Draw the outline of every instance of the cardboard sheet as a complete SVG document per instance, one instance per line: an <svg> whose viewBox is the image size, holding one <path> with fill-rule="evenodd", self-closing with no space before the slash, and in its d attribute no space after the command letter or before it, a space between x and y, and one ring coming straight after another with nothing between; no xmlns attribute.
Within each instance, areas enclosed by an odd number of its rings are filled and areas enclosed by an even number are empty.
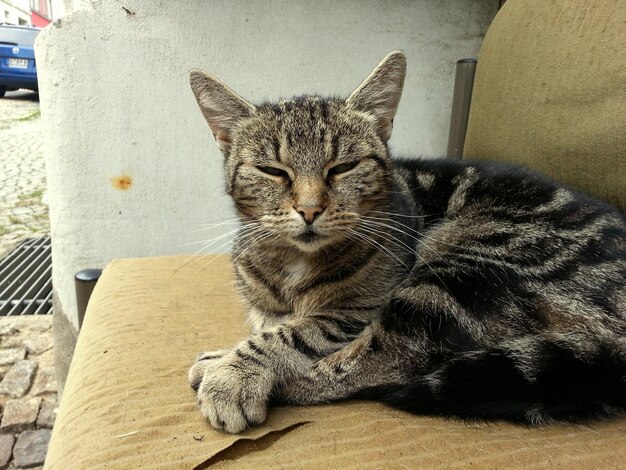
<svg viewBox="0 0 626 470"><path fill-rule="evenodd" d="M189 263L187 256L118 260L108 265L94 292L77 345L49 449L45 469L138 469L271 468L306 469L360 468L402 469L435 468L525 469L534 468L626 468L626 417L587 425L567 425L530 428L501 423L470 424L460 421L413 416L372 402L352 402L314 407L288 407L271 409L267 424L236 437L214 431L202 418L195 406L195 395L187 383L187 371L198 352L232 346L247 334L242 307L234 292L229 257L218 255Z"/></svg>

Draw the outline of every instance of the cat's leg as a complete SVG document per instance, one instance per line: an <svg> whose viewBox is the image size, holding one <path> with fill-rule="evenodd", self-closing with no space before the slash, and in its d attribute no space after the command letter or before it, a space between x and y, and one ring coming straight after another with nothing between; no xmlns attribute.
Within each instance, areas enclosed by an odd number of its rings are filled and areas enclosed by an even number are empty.
<svg viewBox="0 0 626 470"><path fill-rule="evenodd" d="M401 385L411 381L414 376L427 368L429 360L428 353L428 342L400 335L384 330L379 323L368 326L357 338L340 349L314 363L305 373L286 382L277 390L275 398L281 402L292 404L306 405L324 403L350 398L365 390L376 387Z"/></svg>
<svg viewBox="0 0 626 470"><path fill-rule="evenodd" d="M286 323L294 318L291 313L272 313L256 308L251 308L247 313L246 318L246 322L250 327L252 334L257 334L266 329Z"/></svg>
<svg viewBox="0 0 626 470"><path fill-rule="evenodd" d="M199 386L206 369L210 367L213 362L225 356L233 350L231 349L220 349L218 350L203 352L198 355L195 364L189 369L188 379L190 384L196 391ZM251 308L247 314L247 323L249 324L252 334L258 334L264 330L287 322L292 315L282 314L283 315L267 313L255 308Z"/></svg>
<svg viewBox="0 0 626 470"><path fill-rule="evenodd" d="M460 352L477 349L487 341L480 323L470 315L441 287L426 283L421 283L416 279L409 279L395 290L390 298L381 309L379 320L368 326L356 339L337 351L317 361L305 374L286 383L278 392L278 399L295 404L311 404L339 400L359 395L362 391L378 387L392 388L408 383L432 369L437 363L437 357L454 355Z"/></svg>
<svg viewBox="0 0 626 470"><path fill-rule="evenodd" d="M190 384L197 389L199 405L202 413L214 427L233 433L240 432L251 425L262 423L266 419L267 406L273 394L287 383L294 381L307 374L319 359L333 353L353 340L369 323L371 313L329 312L296 320L264 330L251 336L221 358L208 357L194 365L190 372Z"/></svg>

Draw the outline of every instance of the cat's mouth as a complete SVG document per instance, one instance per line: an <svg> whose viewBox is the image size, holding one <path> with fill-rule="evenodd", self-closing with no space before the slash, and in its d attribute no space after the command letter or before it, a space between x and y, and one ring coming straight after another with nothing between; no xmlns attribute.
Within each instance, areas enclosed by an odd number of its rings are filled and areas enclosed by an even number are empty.
<svg viewBox="0 0 626 470"><path fill-rule="evenodd" d="M293 238L297 241L301 243L310 244L316 243L325 237L315 232L311 229L308 229L307 231Z"/></svg>
<svg viewBox="0 0 626 470"><path fill-rule="evenodd" d="M326 246L334 242L335 237L331 235L321 234L314 229L309 227L300 234L295 236L291 236L292 243L299 249L304 252L313 253Z"/></svg>

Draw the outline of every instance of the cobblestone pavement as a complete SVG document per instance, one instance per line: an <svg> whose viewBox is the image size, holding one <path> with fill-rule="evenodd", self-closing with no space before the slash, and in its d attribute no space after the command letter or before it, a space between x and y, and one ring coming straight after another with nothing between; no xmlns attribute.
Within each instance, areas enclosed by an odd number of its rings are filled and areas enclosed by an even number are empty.
<svg viewBox="0 0 626 470"><path fill-rule="evenodd" d="M51 325L52 317L48 315L37 316L0 317L0 407L1 411L0 428L0 469L42 468L57 410L57 387L55 375Z"/></svg>
<svg viewBox="0 0 626 470"><path fill-rule="evenodd" d="M38 96L31 92L18 91L7 93L5 97L0 99L0 258L12 249L19 241L32 236L42 236L49 231L48 209L45 200L46 184Z"/></svg>
<svg viewBox="0 0 626 470"><path fill-rule="evenodd" d="M42 468L57 408L57 389L55 375L51 327L52 316L24 316L20 317L0 317L0 469ZM25 238L44 235L49 231L48 210L45 200L46 185L38 97L32 92L8 92L5 97L0 99L0 258Z"/></svg>

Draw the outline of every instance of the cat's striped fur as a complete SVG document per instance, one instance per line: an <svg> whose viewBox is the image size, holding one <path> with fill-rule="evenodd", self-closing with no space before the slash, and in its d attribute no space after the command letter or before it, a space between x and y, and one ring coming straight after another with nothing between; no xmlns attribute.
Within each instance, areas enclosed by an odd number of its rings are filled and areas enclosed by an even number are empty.
<svg viewBox="0 0 626 470"><path fill-rule="evenodd" d="M391 160L387 145L405 74L405 56L398 52L390 54L348 100L307 97L254 107L217 80L200 72L192 72L191 83L199 104L225 157L226 185L242 220L233 255L238 287L248 305L253 334L231 350L202 354L189 373L202 413L217 428L236 433L264 421L270 401L309 405L358 396L378 399L414 412L466 417L504 418L527 422L587 418L611 413L626 406L626 219L614 208L559 186L529 171L505 166L443 160Z"/></svg>

